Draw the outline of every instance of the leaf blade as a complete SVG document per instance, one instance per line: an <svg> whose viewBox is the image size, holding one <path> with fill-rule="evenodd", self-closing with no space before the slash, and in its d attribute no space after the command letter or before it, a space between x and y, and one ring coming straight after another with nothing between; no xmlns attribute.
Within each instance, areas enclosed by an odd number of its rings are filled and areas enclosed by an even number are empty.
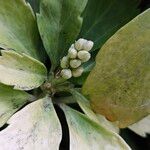
<svg viewBox="0 0 150 150"><path fill-rule="evenodd" d="M38 87L45 81L47 72L45 66L40 62L35 59L24 54L21 55L13 51L9 51L3 50L1 51L2 55L0 58L0 73L1 71L0 77L0 81L1 83L14 86L15 89L26 90L30 90Z"/></svg>
<svg viewBox="0 0 150 150"><path fill-rule="evenodd" d="M67 0L54 0L56 1L48 0L42 0L41 3L40 10L40 14L37 14L37 18L39 30L46 50L54 67L52 68L54 68L59 64L60 60L66 53L68 49L74 41L78 35L80 28L82 24L82 20L81 16L80 16L86 4L87 0L80 1L76 0L71 1Z"/></svg>
<svg viewBox="0 0 150 150"><path fill-rule="evenodd" d="M12 115L26 103L31 99L33 99L33 97L29 94L25 92L21 91L14 90L12 87L7 86L0 83L0 127L2 127Z"/></svg>
<svg viewBox="0 0 150 150"><path fill-rule="evenodd" d="M39 36L38 29L36 23L34 14L29 4L24 0L13 0L15 1L9 0L5 0L7 1L0 1L0 47L6 49L13 49L18 52L27 54L37 59L41 59L41 53L42 53L39 49L40 38Z"/></svg>
<svg viewBox="0 0 150 150"><path fill-rule="evenodd" d="M113 132L118 133L119 133L119 129L115 123L113 123L107 120L104 116L94 113L91 107L90 102L90 101L85 98L82 94L76 91L72 91L72 96L73 94L74 100L75 98L80 107L83 111L89 118L97 123L101 126L102 126L107 129Z"/></svg>
<svg viewBox="0 0 150 150"><path fill-rule="evenodd" d="M85 83L83 87L83 93L90 96L92 106L95 112L105 115L110 121L118 121L119 127L125 127L141 119L150 113L150 97L149 93L150 86L149 82L150 72L149 68L150 48L149 50L150 43L149 39L150 29L150 16L150 11L149 9L138 16L125 26L118 31L113 37L108 40L101 50L97 56L96 65L92 72L90 74Z"/></svg>
<svg viewBox="0 0 150 150"><path fill-rule="evenodd" d="M8 122L9 126L4 130L0 132L0 145L3 150L11 150L12 148L16 149L20 149L21 147L25 149L46 149L50 148L51 149L58 150L61 139L62 134L61 131L61 127L55 111L53 105L51 101L52 100L47 97L44 98L30 104L20 111L13 116Z"/></svg>
<svg viewBox="0 0 150 150"><path fill-rule="evenodd" d="M101 149L106 150L110 148L110 149L115 150L130 150L130 148L126 144L117 134L109 132L109 131L100 126L96 123L91 120L84 115L72 109L67 106L63 105L61 105L61 107L63 110L66 116L67 122L69 127L70 137L70 149L73 150L79 149L80 150L86 149L87 150L97 150Z"/></svg>

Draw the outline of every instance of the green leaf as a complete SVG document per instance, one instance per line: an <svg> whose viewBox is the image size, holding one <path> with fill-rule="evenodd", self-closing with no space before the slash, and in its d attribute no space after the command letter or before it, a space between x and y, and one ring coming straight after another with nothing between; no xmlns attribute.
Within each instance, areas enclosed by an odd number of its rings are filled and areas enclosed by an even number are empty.
<svg viewBox="0 0 150 150"><path fill-rule="evenodd" d="M103 116L95 113L93 112L91 107L90 104L89 100L88 100L80 93L76 91L72 91L72 96L73 94L74 100L75 98L77 102L83 111L89 118L105 128L109 130L114 132L119 133L119 129L116 125L109 121Z"/></svg>
<svg viewBox="0 0 150 150"><path fill-rule="evenodd" d="M125 127L141 119L145 116L150 113L150 77L150 42L149 38L150 32L150 9L149 9L134 19L129 23L118 31L115 35L106 42L97 56L96 61L96 65L88 77L83 87L83 93L89 96L93 108L95 112L99 113L106 116L109 120L114 121L118 121L119 127Z"/></svg>
<svg viewBox="0 0 150 150"><path fill-rule="evenodd" d="M0 85L0 127L2 127L12 115L26 103L30 100L34 98L29 94L25 92L21 91L15 90L11 87L1 84Z"/></svg>
<svg viewBox="0 0 150 150"><path fill-rule="evenodd" d="M46 50L51 60L53 69L60 63L60 59L65 55L72 43L74 43L76 38L79 34L82 23L82 17L80 16L86 6L87 0L80 0L82 1L76 0L41 0L40 13L41 14L37 14L37 20L40 33Z"/></svg>
<svg viewBox="0 0 150 150"><path fill-rule="evenodd" d="M148 115L148 116L136 123L128 127L128 128L137 134L143 137L146 137L148 133L149 135L150 133L150 115Z"/></svg>
<svg viewBox="0 0 150 150"><path fill-rule="evenodd" d="M130 150L130 149L127 144L123 141L121 137L118 135L107 130L91 120L84 115L72 109L67 106L63 105L61 105L62 110L63 109L66 116L67 121L69 129L70 135L70 149L73 150L96 150L109 150L107 149L116 150Z"/></svg>
<svg viewBox="0 0 150 150"><path fill-rule="evenodd" d="M39 87L46 79L47 72L45 66L40 62L33 58L28 56L29 55L23 54L21 55L13 51L11 51L1 50L2 56L0 56L0 81L1 83L14 86L15 89L26 90L30 90Z"/></svg>
<svg viewBox="0 0 150 150"><path fill-rule="evenodd" d="M41 58L41 56L39 48L40 39L36 22L35 17L31 8L29 4L24 1L26 0L7 0L3 1L1 0L0 3L0 47L4 48L5 49L13 49L18 52L27 54L37 59Z"/></svg>
<svg viewBox="0 0 150 150"><path fill-rule="evenodd" d="M41 99L30 104L14 115L8 122L9 126L5 129L0 132L0 146L2 150L11 150L13 149L18 150L22 149L29 150L49 150L47 149L55 150L59 150L59 145L62 137L61 126L60 124L57 116L50 98L46 97L46 98Z"/></svg>
<svg viewBox="0 0 150 150"><path fill-rule="evenodd" d="M137 15L140 11L138 8L140 0L110 0L89 0L83 16L84 16L83 26L82 27L81 32L79 37L82 37L88 39L93 40L94 44L94 46L93 50L94 50L101 47L106 41L109 38L121 27L124 25Z"/></svg>

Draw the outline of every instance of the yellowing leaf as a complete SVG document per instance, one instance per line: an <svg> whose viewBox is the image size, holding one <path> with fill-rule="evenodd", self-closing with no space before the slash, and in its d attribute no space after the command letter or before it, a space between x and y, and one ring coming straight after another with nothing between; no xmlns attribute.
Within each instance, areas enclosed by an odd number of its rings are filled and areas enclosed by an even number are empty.
<svg viewBox="0 0 150 150"><path fill-rule="evenodd" d="M103 116L99 114L95 114L92 110L90 104L90 103L83 95L76 91L72 91L73 98L76 99L77 102L83 111L89 118L97 123L101 126L102 126L107 129L114 132L119 133L119 129L116 125L109 121Z"/></svg>
<svg viewBox="0 0 150 150"><path fill-rule="evenodd" d="M99 114L94 113L92 110L91 105L90 107L90 102L81 94L77 92L73 91L75 92L72 92L73 95L76 100L83 111L87 116L91 119L105 128L109 130L114 132L119 133L119 129L116 125L109 121L103 116Z"/></svg>
<svg viewBox="0 0 150 150"><path fill-rule="evenodd" d="M13 49L18 52L27 54L37 59L41 58L41 53L39 49L40 38L39 36L38 29L36 23L35 17L31 8L29 4L24 0L0 0L0 47L7 49Z"/></svg>
<svg viewBox="0 0 150 150"><path fill-rule="evenodd" d="M39 100L32 103L28 105L20 111L15 114L8 122L9 126L5 129L0 132L0 149L3 150L18 150L22 149L27 150L49 150L47 149L54 150L59 150L59 145L62 137L61 126L58 119L52 103L50 98L46 97L44 98Z"/></svg>
<svg viewBox="0 0 150 150"><path fill-rule="evenodd" d="M98 124L94 122L84 115L76 111L65 105L61 105L62 110L63 109L66 116L67 121L69 129L70 137L70 150L110 150L130 150L129 146L126 144L120 136L110 131L109 131Z"/></svg>
<svg viewBox="0 0 150 150"><path fill-rule="evenodd" d="M43 64L36 60L31 57L30 57L25 54L23 54L21 55L13 51L7 51L3 50L2 52L1 50L2 56L0 56L0 81L1 83L14 86L15 89L26 90L30 90L38 87L45 81L47 73L45 66Z"/></svg>
<svg viewBox="0 0 150 150"><path fill-rule="evenodd" d="M13 114L21 107L31 99L33 99L33 97L29 94L25 92L21 91L15 90L11 87L1 84L0 85L0 127L2 127Z"/></svg>
<svg viewBox="0 0 150 150"><path fill-rule="evenodd" d="M150 9L149 9L138 16L125 26L119 30L116 34L109 39L102 48L97 56L96 61L96 65L90 74L85 83L83 87L83 93L89 96L93 110L96 112L106 116L109 120L114 121L118 121L119 127L125 127L141 119L150 113Z"/></svg>

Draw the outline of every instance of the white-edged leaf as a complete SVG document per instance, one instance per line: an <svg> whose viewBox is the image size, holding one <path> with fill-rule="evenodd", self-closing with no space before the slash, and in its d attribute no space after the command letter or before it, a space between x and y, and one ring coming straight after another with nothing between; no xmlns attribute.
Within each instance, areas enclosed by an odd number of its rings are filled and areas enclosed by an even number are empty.
<svg viewBox="0 0 150 150"><path fill-rule="evenodd" d="M50 98L48 97L44 97L46 98L41 99L30 104L15 114L8 122L9 126L5 129L0 132L0 149L3 150L22 150L20 149L29 150L49 150L47 149L54 150L59 150L59 145L62 137L61 126L58 119L52 103Z"/></svg>
<svg viewBox="0 0 150 150"><path fill-rule="evenodd" d="M20 55L14 51L11 51L1 50L2 56L0 56L0 81L1 83L14 86L15 89L26 90L30 90L38 87L45 81L47 73L45 66L42 63L35 59L25 54Z"/></svg>
<svg viewBox="0 0 150 150"><path fill-rule="evenodd" d="M0 47L1 47L5 49L13 49L16 51L20 53L24 53L33 57L37 59L40 59L41 57L41 52L39 48L40 41L40 37L39 35L37 26L34 14L29 4L24 0L0 0Z"/></svg>
<svg viewBox="0 0 150 150"><path fill-rule="evenodd" d="M0 127L2 127L7 121L16 111L31 99L35 98L34 97L27 93L23 91L14 90L12 87L7 86L0 83Z"/></svg>
<svg viewBox="0 0 150 150"><path fill-rule="evenodd" d="M69 129L70 137L70 150L130 150L129 146L126 144L120 136L114 133L109 131L101 126L95 122L91 120L86 116L85 115L78 112L65 105L61 104L63 105L60 105L64 112L65 113Z"/></svg>
<svg viewBox="0 0 150 150"><path fill-rule="evenodd" d="M137 134L143 137L146 137L148 133L149 135L150 133L150 115L146 117L138 122L137 122L134 124L128 127L128 128Z"/></svg>

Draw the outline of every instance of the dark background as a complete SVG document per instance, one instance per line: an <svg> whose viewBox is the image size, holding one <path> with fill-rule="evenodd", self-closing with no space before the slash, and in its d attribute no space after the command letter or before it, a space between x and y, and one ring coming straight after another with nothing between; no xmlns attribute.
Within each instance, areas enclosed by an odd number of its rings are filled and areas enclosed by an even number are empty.
<svg viewBox="0 0 150 150"><path fill-rule="evenodd" d="M132 149L133 150L150 150L150 135L147 136L147 138L143 138L140 136L139 136L130 130L128 129L124 129L122 130L121 131L121 135L128 144Z"/></svg>
<svg viewBox="0 0 150 150"><path fill-rule="evenodd" d="M141 0L141 3L139 7L141 8L141 11L143 11L148 8L150 8L150 0Z"/></svg>

